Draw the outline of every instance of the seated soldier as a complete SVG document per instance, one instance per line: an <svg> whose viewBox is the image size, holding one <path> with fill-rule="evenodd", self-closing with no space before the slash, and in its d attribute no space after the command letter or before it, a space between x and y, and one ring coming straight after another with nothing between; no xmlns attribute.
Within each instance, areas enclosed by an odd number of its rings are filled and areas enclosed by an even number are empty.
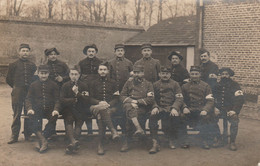
<svg viewBox="0 0 260 166"><path fill-rule="evenodd" d="M182 89L184 101L184 107L183 111L184 119L186 120L186 124L190 126L198 128L200 132L200 135L202 139L202 146L205 150L210 148L208 144L210 142L208 142L210 138L210 131L212 127L212 119L214 103L214 100L210 86L206 83L200 80L200 68L197 66L191 66L190 72L190 76L191 80L187 83L182 86ZM187 137L187 130L186 125L180 130L182 130L183 138L182 137L183 143L183 148L188 148L189 146L186 141Z"/></svg>
<svg viewBox="0 0 260 166"><path fill-rule="evenodd" d="M118 140L119 136L116 130L113 125L111 118L111 115L117 111L116 106L118 104L119 98L119 92L116 86L115 85L115 81L111 79L110 78L109 76L108 63L103 63L98 65L98 72L99 76L91 82L89 86L90 92L90 103L91 105L90 110L95 117L97 118L97 122L99 130L99 134L98 155L104 155L104 149L103 145L106 129L106 125L111 131L113 140Z"/></svg>
<svg viewBox="0 0 260 166"><path fill-rule="evenodd" d="M61 91L60 100L62 107L62 112L61 112L64 118L66 133L70 141L70 143L67 147L66 149L66 153L70 153L79 148L79 141L77 140L79 137L81 132L81 128L83 124L84 120L81 115L83 115L85 110L85 106L87 106L89 93L88 88L86 84L79 80L80 74L80 69L78 66L74 66L76 67L71 68L69 74L69 76L71 80L65 83L62 87ZM75 135L74 137L73 128L73 124L75 121Z"/></svg>
<svg viewBox="0 0 260 166"><path fill-rule="evenodd" d="M59 100L59 89L58 85L54 82L48 79L49 73L49 69L47 65L40 65L38 68L38 74L39 80L36 81L32 83L29 89L26 99L26 107L28 111L28 115L31 116L29 120L32 125L31 127L33 132L35 133L39 140L39 147L37 147L40 153L44 153L47 149L48 147L48 143L46 139L50 137L56 131L53 131L55 125L59 114L59 109L60 105ZM42 122L43 118L47 118L48 122L45 126L43 133L42 132Z"/></svg>
<svg viewBox="0 0 260 166"><path fill-rule="evenodd" d="M180 121L179 117L180 109L183 103L183 98L181 89L179 83L171 79L171 68L161 67L161 70L159 74L160 80L154 83L155 100L156 102L150 116L149 123L150 130L153 143L153 145L149 152L151 154L153 154L159 151L158 138L157 132L158 130L158 120L162 119L161 120L162 125L162 129L167 137L168 137L169 142L169 146L172 150L176 148L174 141L176 141L177 137L177 132Z"/></svg>
<svg viewBox="0 0 260 166"><path fill-rule="evenodd" d="M126 124L126 137L123 141L123 145L120 152L124 152L128 151L128 139L131 135L131 128L132 124L134 125L135 129L136 129L134 134L139 136L144 135L145 123L146 122L148 113L150 112L154 103L154 92L152 84L143 78L144 76L144 69L143 67L139 65L135 65L133 71L133 79L129 79L125 84L122 90L121 95L121 100L123 103L124 110L126 111L126 115L127 119Z"/></svg>

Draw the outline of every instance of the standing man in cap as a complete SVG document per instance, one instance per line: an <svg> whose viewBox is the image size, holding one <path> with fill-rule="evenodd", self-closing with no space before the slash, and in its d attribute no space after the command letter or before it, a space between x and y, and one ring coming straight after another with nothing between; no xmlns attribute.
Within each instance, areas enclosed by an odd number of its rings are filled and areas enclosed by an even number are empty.
<svg viewBox="0 0 260 166"><path fill-rule="evenodd" d="M200 49L200 53L201 65L200 64L201 72L201 80L209 84L212 90L217 83L218 67L215 63L210 60L210 52L205 49Z"/></svg>
<svg viewBox="0 0 260 166"><path fill-rule="evenodd" d="M50 79L57 83L57 85L61 88L62 85L69 80L69 68L66 63L63 62L57 59L57 56L60 55L59 51L55 48L50 48L45 50L45 54L47 57L47 65L48 65L50 70L49 79Z"/></svg>
<svg viewBox="0 0 260 166"><path fill-rule="evenodd" d="M36 65L28 60L28 59L30 55L30 46L27 44L21 44L19 48L19 59L9 65L6 81L9 86L13 88L12 91L11 95L12 99L13 119L12 125L11 127L12 131L12 135L10 141L7 143L10 144L17 142L18 140L21 124L20 118L23 108L24 108L24 113L26 116L27 112L27 111L24 107L25 100L26 94L27 96L28 89L33 79L34 74L36 70ZM28 140L31 134L28 128L29 126L27 118L24 122L24 132L25 140Z"/></svg>
<svg viewBox="0 0 260 166"><path fill-rule="evenodd" d="M93 104L90 108L90 110L95 117L97 118L97 122L99 130L99 132L98 155L104 155L105 151L104 150L104 145L103 145L106 129L107 126L110 130L112 134L112 139L116 141L119 137L119 136L116 130L113 125L111 118L111 114L112 116L117 110L116 105L118 104L119 100L119 91L117 87L116 85L115 87L116 82L109 77L109 72L108 63L101 63L98 67L98 72L99 76L94 80L91 82L89 87L90 91L90 104Z"/></svg>
<svg viewBox="0 0 260 166"><path fill-rule="evenodd" d="M143 44L141 47L141 51L143 58L139 59L141 60L136 61L134 65L140 65L144 67L144 78L148 81L152 83L153 83L159 80L159 75L158 75L160 71L160 61L151 57L152 53L152 45L150 44Z"/></svg>
<svg viewBox="0 0 260 166"><path fill-rule="evenodd" d="M80 79L87 84L88 84L93 81L97 76L98 78L98 67L102 62L100 59L96 57L98 50L97 46L95 44L91 44L84 47L83 52L87 57L79 62L78 64L80 67L81 73L81 77ZM88 129L88 134L93 134L92 129L92 120L90 119L91 120L87 119L92 115L88 114L89 111L85 111L88 112L84 115L85 117L85 122ZM87 109L89 109L88 107Z"/></svg>
<svg viewBox="0 0 260 166"><path fill-rule="evenodd" d="M152 109L151 114L149 121L150 132L152 137L153 145L149 152L150 154L154 154L155 153L159 150L158 137L157 133L158 131L158 120L162 119L161 120L162 125L162 129L167 137L168 137L170 150L171 149L176 149L174 141L176 141L178 132L178 128L180 121L180 108L183 104L183 97L180 85L175 81L171 79L171 69L166 67L161 67L161 71L159 74L160 78L161 79L153 84L155 95L155 100L156 102Z"/></svg>
<svg viewBox="0 0 260 166"><path fill-rule="evenodd" d="M172 63L171 68L171 78L180 84L181 87L183 84L188 82L189 80L189 74L186 68L183 67L180 63L183 59L182 55L179 54L179 52L173 51L168 57L168 58L171 62Z"/></svg>
<svg viewBox="0 0 260 166"><path fill-rule="evenodd" d="M151 110L154 103L154 92L153 87L151 82L147 81L144 77L144 70L143 66L138 65L134 65L133 72L133 79L129 79L125 84L122 91L121 92L121 100L126 113L127 120L126 121L126 132L127 138L123 141L123 145L121 149L121 152L125 152L129 149L128 146L128 139L131 135L131 126L134 126L136 130L135 130L134 134L137 135L144 135L145 123L147 119L148 114Z"/></svg>
<svg viewBox="0 0 260 166"><path fill-rule="evenodd" d="M65 127L67 135L71 143L67 146L66 153L70 153L79 148L79 143L78 139L80 135L81 131L82 123L83 125L84 119L82 118L82 114L84 114L85 108L86 103L89 103L89 90L86 84L79 80L80 76L80 70L78 66L74 66L73 68L70 68L70 72L69 75L71 80L65 83L62 87L60 96L60 100L62 108L62 112L66 126ZM75 122L75 137L74 134L73 125Z"/></svg>
<svg viewBox="0 0 260 166"><path fill-rule="evenodd" d="M199 129L201 138L202 138L202 145L204 149L209 149L210 147L209 148L210 131L212 127L212 117L213 113L214 101L213 95L211 89L209 85L200 79L201 75L200 72L200 68L197 66L191 66L190 72L190 76L191 80L187 83L182 86L182 89L184 101L183 111L182 113L184 117L182 118L185 119L186 117L186 121L189 126L196 127ZM186 125L181 128L182 132L181 133L183 137L182 139L183 141L183 148L188 148L189 146L186 141L187 139L187 129Z"/></svg>
<svg viewBox="0 0 260 166"><path fill-rule="evenodd" d="M232 80L231 77L234 76L234 72L231 68L223 67L220 71L221 78L220 82L217 85L215 91L215 97L216 107L221 111L219 112L214 112L218 117L222 117L223 117L224 125L223 123L224 129L223 133L224 139L224 143L225 145L228 141L227 130L227 121L229 121L231 125L230 128L230 142L229 149L233 151L237 150L237 148L235 142L238 131L239 116L238 116L243 105L244 101L244 96L242 91L239 85L236 81ZM217 121L215 125L217 127L216 130L216 136L219 140L220 138L220 132L218 124L218 118ZM221 114L218 116L219 113Z"/></svg>
<svg viewBox="0 0 260 166"><path fill-rule="evenodd" d="M55 131L53 131L58 117L60 108L59 97L59 88L57 84L48 78L49 74L49 69L48 65L40 65L38 68L38 74L39 80L36 81L31 84L26 98L26 107L28 111L29 119L32 125L30 126L32 130L36 135L39 139L39 144L38 148L40 153L44 153L47 149L48 147L48 143L46 139L50 137ZM44 118L48 119L48 123L45 125L46 126L42 134L42 119Z"/></svg>
<svg viewBox="0 0 260 166"><path fill-rule="evenodd" d="M109 62L110 68L110 77L116 81L116 85L119 90L120 93L125 83L129 78L130 77L130 73L133 69L133 64L131 61L124 57L125 53L125 46L122 44L116 44L114 49L115 51L115 58L114 58ZM114 116L119 116L123 118L118 119L112 118L113 122L115 126L120 125L120 126L122 129L123 135L125 132L125 117L123 114L124 110L123 112L122 104L120 103L118 103L118 110L116 115Z"/></svg>

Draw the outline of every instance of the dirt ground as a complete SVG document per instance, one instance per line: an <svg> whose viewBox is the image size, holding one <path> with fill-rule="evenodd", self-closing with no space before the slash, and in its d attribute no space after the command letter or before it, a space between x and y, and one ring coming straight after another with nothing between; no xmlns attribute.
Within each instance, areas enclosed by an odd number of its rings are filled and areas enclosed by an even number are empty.
<svg viewBox="0 0 260 166"><path fill-rule="evenodd" d="M105 144L106 153L103 157L96 154L97 146L96 142L97 136L90 137L84 135L81 141L82 144L80 150L75 155L66 155L65 152L66 143L64 140L64 134L59 134L55 142L50 143L48 152L44 154L40 154L33 149L36 142L25 142L22 134L19 138L19 142L15 144L9 145L7 143L11 134L10 126L12 121L12 115L10 94L11 90L7 85L0 85L0 106L1 110L0 125L0 166L40 165L57 166L61 165L66 166L75 165L79 166L83 165L96 166L102 165L111 166L117 166L121 165L128 166L136 165L147 166L145 165L154 166L162 165L166 166L170 165L195 166L257 166L260 161L260 121L247 119L241 119L239 126L239 132L237 140L238 151L233 152L224 147L207 150L202 149L197 146L192 146L187 150L179 148L173 150L167 149L167 143L163 142L160 152L154 155L147 154L149 147L142 143L132 142L130 151L126 153L119 152L120 147L120 143L113 143L109 141ZM59 120L57 127L63 129L63 123Z"/></svg>

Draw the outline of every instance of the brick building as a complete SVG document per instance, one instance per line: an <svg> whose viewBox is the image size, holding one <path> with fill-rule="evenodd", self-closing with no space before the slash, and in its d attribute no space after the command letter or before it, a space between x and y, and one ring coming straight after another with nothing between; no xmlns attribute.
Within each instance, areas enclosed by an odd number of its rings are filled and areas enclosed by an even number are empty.
<svg viewBox="0 0 260 166"><path fill-rule="evenodd" d="M209 50L213 57L215 62L221 67L231 67L235 72L234 79L238 81L241 85L246 97L246 108L244 114L260 119L260 77L260 1L254 0L214 0L210 1L204 1L204 5L200 0L200 7L198 17L202 17L200 27L202 32L201 36L201 46Z"/></svg>

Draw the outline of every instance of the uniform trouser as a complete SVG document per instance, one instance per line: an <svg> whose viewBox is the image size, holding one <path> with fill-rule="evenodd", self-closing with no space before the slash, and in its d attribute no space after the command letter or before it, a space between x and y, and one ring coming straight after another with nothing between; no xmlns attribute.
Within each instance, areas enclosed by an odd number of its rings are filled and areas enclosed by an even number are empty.
<svg viewBox="0 0 260 166"><path fill-rule="evenodd" d="M81 129L84 122L84 120L74 117L64 117L64 121L66 132L66 136L67 134L68 138L74 137L75 139L79 139L79 138L81 134ZM74 131L70 129L73 128L74 123L75 123L74 132L72 132Z"/></svg>
<svg viewBox="0 0 260 166"><path fill-rule="evenodd" d="M223 119L223 139L224 143L227 143L228 141L228 136L227 129L228 125L227 123L228 121L231 125L230 126L230 142L233 143L235 142L238 131L238 127L239 119L238 115L236 114L232 116L227 116L226 112L222 115ZM220 116L216 116L215 118L214 129L214 136L219 139L221 137L220 130L218 124L220 118L221 118Z"/></svg>
<svg viewBox="0 0 260 166"><path fill-rule="evenodd" d="M115 128L117 129L117 126L121 126L120 127L122 131L122 134L125 134L126 126L125 128L126 122L126 118L124 109L121 103L119 103L116 107L116 112L112 112L111 115L112 122Z"/></svg>
<svg viewBox="0 0 260 166"><path fill-rule="evenodd" d="M124 106L123 106L126 113L126 134L129 138L134 132L134 126L131 119L136 117L142 129L145 131L145 127L146 121L147 120L149 115L148 112L150 111L150 107L141 106L138 108L137 109L132 106L131 103L125 103Z"/></svg>
<svg viewBox="0 0 260 166"><path fill-rule="evenodd" d="M37 133L35 132L43 132L43 136L46 138L49 138L52 134L56 133L55 129L57 118L58 120L58 116L53 116L49 115L44 117L46 117L48 121L46 125L45 126L44 130L42 131L42 124L43 116L39 115L35 114L37 115L34 115L30 116L29 120L32 125L30 127L32 132Z"/></svg>
<svg viewBox="0 0 260 166"><path fill-rule="evenodd" d="M16 139L18 138L21 126L21 119L22 110L24 110L24 115L27 115L27 111L25 108L25 99L28 91L28 87L24 87L26 86L22 87L14 87L11 94L12 100L13 117L13 121L11 126L12 134L12 138ZM29 130L30 123L29 123L28 119L24 119L24 133L25 137L30 136L32 133L33 132Z"/></svg>
<svg viewBox="0 0 260 166"><path fill-rule="evenodd" d="M187 140L187 125L188 125L197 129L200 131L200 135L202 140L204 141L208 141L212 139L212 135L213 123L210 115L208 114L204 116L202 116L200 115L200 111L191 111L191 113L186 115L185 114L181 116L180 130L180 137L183 142L186 142Z"/></svg>
<svg viewBox="0 0 260 166"><path fill-rule="evenodd" d="M101 142L105 136L106 129L106 125L111 131L115 129L112 122L110 112L114 112L114 110L115 108L102 109L104 108L100 107L98 106L100 105L94 105L96 106L92 106L91 105L90 110L95 117L97 117L97 122L99 130L99 138Z"/></svg>
<svg viewBox="0 0 260 166"><path fill-rule="evenodd" d="M158 139L158 135L157 134L159 125L158 124L158 120L162 119L161 120L162 126L162 129L164 133L168 138L172 140L177 139L178 135L178 130L180 123L180 117L176 117L170 116L170 112L167 112L163 111L158 114L152 115L151 115L149 119L149 126L152 139Z"/></svg>

